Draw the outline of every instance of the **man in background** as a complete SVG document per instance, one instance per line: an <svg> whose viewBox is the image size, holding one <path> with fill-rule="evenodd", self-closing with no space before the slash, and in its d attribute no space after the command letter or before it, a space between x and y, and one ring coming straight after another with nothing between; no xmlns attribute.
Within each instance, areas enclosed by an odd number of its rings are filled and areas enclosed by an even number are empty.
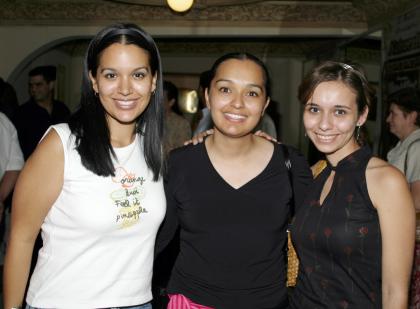
<svg viewBox="0 0 420 309"><path fill-rule="evenodd" d="M16 111L17 110L19 105L15 89L13 87L11 84L5 81L0 77L0 112L4 113L10 120L12 120Z"/></svg>
<svg viewBox="0 0 420 309"><path fill-rule="evenodd" d="M183 145L185 141L191 138L191 128L189 123L182 115L178 107L178 89L173 83L168 81L163 81L164 96L165 118L164 122L165 128L165 137L164 142L165 150L168 154L170 150L179 147Z"/></svg>
<svg viewBox="0 0 420 309"><path fill-rule="evenodd" d="M193 123L193 128L194 136L213 127L213 123L211 117L210 110L207 108L205 100L205 90L209 87L210 81L210 71L205 71L200 74L199 85L197 90L199 102L199 106L200 110L197 113L197 117Z"/></svg>
<svg viewBox="0 0 420 309"><path fill-rule="evenodd" d="M54 99L54 91L56 76L56 68L53 66L40 66L33 69L29 72L29 88L30 100L19 107L14 116L14 123L16 127L20 144L25 158L26 159L31 155L40 140L50 125L68 121L70 114L68 107L63 103Z"/></svg>

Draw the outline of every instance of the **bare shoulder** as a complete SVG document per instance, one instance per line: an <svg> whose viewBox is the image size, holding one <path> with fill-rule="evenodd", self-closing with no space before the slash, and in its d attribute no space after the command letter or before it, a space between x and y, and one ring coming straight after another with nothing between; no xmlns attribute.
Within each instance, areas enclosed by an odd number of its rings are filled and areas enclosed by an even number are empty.
<svg viewBox="0 0 420 309"><path fill-rule="evenodd" d="M54 130L50 130L38 145L33 153L26 162L17 182L13 202L13 209L12 213L14 222L20 222L21 226L25 226L32 230L36 230L37 233L45 217L60 193L63 185L64 173L64 150L58 133Z"/></svg>
<svg viewBox="0 0 420 309"><path fill-rule="evenodd" d="M374 157L369 162L366 171L366 178L369 194L375 206L376 207L382 204L386 199L390 199L396 196L401 196L401 194L409 193L407 182L403 173L393 166L381 159Z"/></svg>
<svg viewBox="0 0 420 309"><path fill-rule="evenodd" d="M46 152L52 155L59 153L59 154L63 152L63 146L60 138L57 132L53 129L51 129L44 137L39 143L34 152L33 155L39 156L39 154L43 155Z"/></svg>
<svg viewBox="0 0 420 309"><path fill-rule="evenodd" d="M61 171L64 164L64 151L62 143L60 138L57 132L53 129L48 132L40 142L33 153L28 159L25 165L25 169L36 170L45 168L44 173L55 171L54 167L55 168L59 168Z"/></svg>
<svg viewBox="0 0 420 309"><path fill-rule="evenodd" d="M403 174L396 168L387 162L381 159L376 157L372 157L369 162L367 168L366 173L367 181L373 181L377 183L382 183L384 184L391 183L389 184L401 182L405 183L405 178Z"/></svg>
<svg viewBox="0 0 420 309"><path fill-rule="evenodd" d="M272 153L274 146L273 142L263 138L258 137L254 137L253 140L258 149L259 149L265 153Z"/></svg>

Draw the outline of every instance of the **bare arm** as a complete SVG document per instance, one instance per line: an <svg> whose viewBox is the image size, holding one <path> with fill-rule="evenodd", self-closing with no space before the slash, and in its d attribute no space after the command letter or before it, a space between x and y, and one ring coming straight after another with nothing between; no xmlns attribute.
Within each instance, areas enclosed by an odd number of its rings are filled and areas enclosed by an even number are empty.
<svg viewBox="0 0 420 309"><path fill-rule="evenodd" d="M415 208L417 212L420 212L420 180L419 180L410 184L410 188L411 194L413 198Z"/></svg>
<svg viewBox="0 0 420 309"><path fill-rule="evenodd" d="M414 206L408 186L403 174L396 169L382 162L379 166L367 170L367 177L369 193L378 213L382 238L382 300L384 309L400 309L407 308L410 277L411 270L414 251L415 235L415 215Z"/></svg>
<svg viewBox="0 0 420 309"><path fill-rule="evenodd" d="M42 224L49 210L61 191L63 182L64 160L63 148L59 137L56 132L52 129L38 146L33 154L28 160L18 179L15 190L12 207L12 217L10 237L4 265L4 307L9 308L20 305L23 299L28 277L33 247L36 238Z"/></svg>

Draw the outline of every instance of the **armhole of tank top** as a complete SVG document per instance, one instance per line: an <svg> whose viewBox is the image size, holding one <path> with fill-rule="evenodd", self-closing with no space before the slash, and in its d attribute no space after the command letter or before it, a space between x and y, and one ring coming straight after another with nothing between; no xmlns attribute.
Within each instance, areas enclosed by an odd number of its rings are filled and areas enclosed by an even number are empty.
<svg viewBox="0 0 420 309"><path fill-rule="evenodd" d="M67 172L71 170L68 166L69 162L68 158L69 154L68 152L70 148L71 138L72 136L69 128L64 128L59 125L54 125L50 127L48 131L53 130L57 133L60 139L62 147L63 147L64 161L64 167L63 176L65 180L67 173Z"/></svg>
<svg viewBox="0 0 420 309"><path fill-rule="evenodd" d="M367 172L367 167L369 163L374 157L372 156L367 162L364 168L365 170L364 174L363 172L363 177L362 181L363 181L365 185L362 187L363 193L365 197L364 198L368 203L367 208L372 211L376 213L377 213L377 209L374 207L373 203L369 194L367 180L366 174Z"/></svg>

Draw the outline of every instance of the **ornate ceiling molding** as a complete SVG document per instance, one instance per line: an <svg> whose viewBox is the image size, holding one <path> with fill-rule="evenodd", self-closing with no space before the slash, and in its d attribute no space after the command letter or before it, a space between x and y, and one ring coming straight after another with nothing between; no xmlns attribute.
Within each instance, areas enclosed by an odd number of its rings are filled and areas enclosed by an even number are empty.
<svg viewBox="0 0 420 309"><path fill-rule="evenodd" d="M391 19L403 13L413 7L420 4L418 0L353 0L354 6L364 11L370 27L382 26L386 23Z"/></svg>
<svg viewBox="0 0 420 309"><path fill-rule="evenodd" d="M30 24L49 25L62 25L77 24L100 25L115 21L131 21L141 24L192 25L196 26L205 25L217 26L222 22L223 26L258 25L266 25L279 27L366 27L367 21L363 11L355 7L349 2L321 2L317 3L307 2L268 2L257 4L247 4L232 6L200 8L194 8L184 14L177 14L165 7L151 6L144 6L98 1L35 1L24 0L20 1L0 1L0 25L26 25Z"/></svg>

